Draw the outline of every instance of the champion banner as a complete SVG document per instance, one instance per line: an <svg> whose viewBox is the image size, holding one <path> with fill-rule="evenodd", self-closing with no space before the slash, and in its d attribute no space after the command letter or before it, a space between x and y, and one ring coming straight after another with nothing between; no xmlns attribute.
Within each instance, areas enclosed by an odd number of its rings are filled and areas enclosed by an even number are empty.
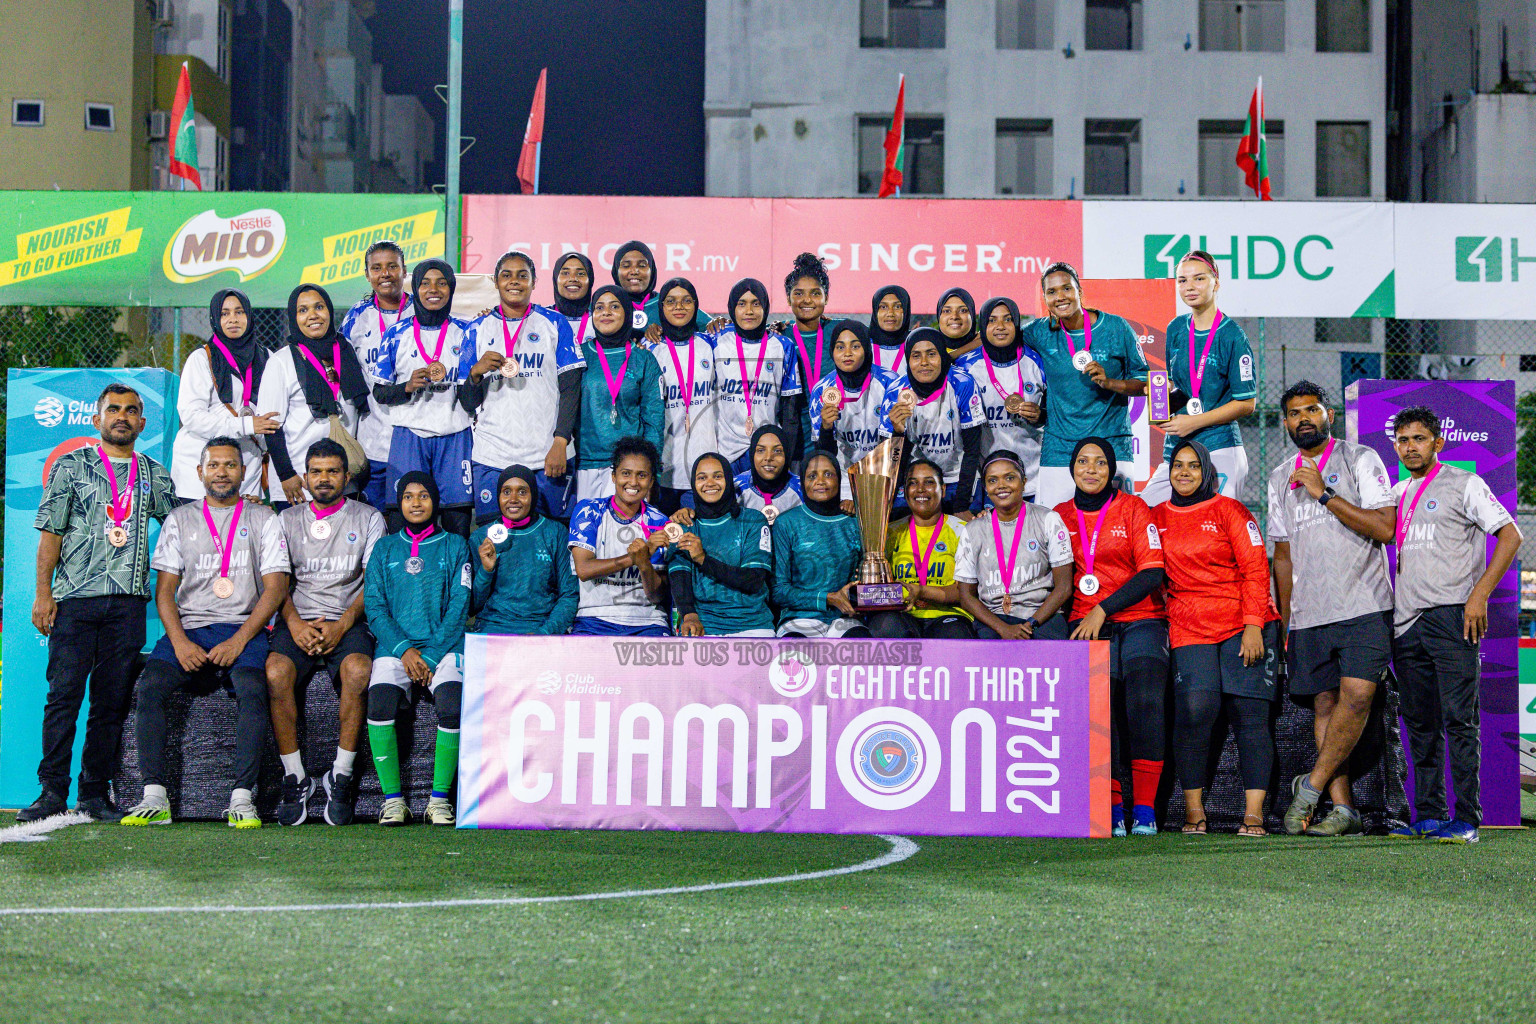
<svg viewBox="0 0 1536 1024"><path fill-rule="evenodd" d="M1090 837L1108 835L1110 750L1107 642L803 641L716 638L637 640L470 635L467 640L460 768L460 828L585 828Z"/></svg>
<svg viewBox="0 0 1536 1024"><path fill-rule="evenodd" d="M384 238L398 242L405 252L407 264L444 253L443 202L430 196L164 192L0 192L0 305L148 305L205 306L217 290L234 287L247 291L256 307L283 307L292 288L303 280L326 286L340 308L366 289L363 259L368 244Z"/></svg>

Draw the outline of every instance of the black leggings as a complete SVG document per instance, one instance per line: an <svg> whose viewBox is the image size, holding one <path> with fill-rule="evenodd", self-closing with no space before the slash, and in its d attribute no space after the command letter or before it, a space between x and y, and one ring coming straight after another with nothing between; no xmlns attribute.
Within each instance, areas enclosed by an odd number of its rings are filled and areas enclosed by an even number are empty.
<svg viewBox="0 0 1536 1024"><path fill-rule="evenodd" d="M391 684L381 684L367 688L367 714L369 721L377 723L392 722L397 718L401 709L411 696L405 689ZM438 727L450 730L459 730L460 724L462 697L462 683L458 681L447 681L440 684L428 695L437 712Z"/></svg>
<svg viewBox="0 0 1536 1024"><path fill-rule="evenodd" d="M166 701L173 691L191 685L206 686L215 681L216 673L208 668L189 675L178 664L152 657L138 681L136 720L136 733L142 781L146 784L166 785ZM264 668L233 667L227 671L237 704L237 718L235 730L235 788L254 790L257 786L261 755L269 727L268 690Z"/></svg>
<svg viewBox="0 0 1536 1024"><path fill-rule="evenodd" d="M970 620L963 615L949 615L930 617L920 617L901 612L886 611L872 614L868 620L869 629L874 638L889 639L971 639L976 636Z"/></svg>
<svg viewBox="0 0 1536 1024"><path fill-rule="evenodd" d="M1208 785L1214 727L1223 708L1235 731L1244 790L1268 789L1274 762L1274 747L1269 720L1274 706L1271 700L1230 695L1209 689L1180 691L1176 697L1174 748L1176 763L1182 786L1186 790L1203 789Z"/></svg>
<svg viewBox="0 0 1536 1024"><path fill-rule="evenodd" d="M1165 749L1165 700L1168 672L1168 655L1166 623L1158 618L1125 623L1107 622L1100 632L1100 637L1111 641L1111 762L1117 772L1122 765L1122 751L1131 761L1140 760L1161 762Z"/></svg>

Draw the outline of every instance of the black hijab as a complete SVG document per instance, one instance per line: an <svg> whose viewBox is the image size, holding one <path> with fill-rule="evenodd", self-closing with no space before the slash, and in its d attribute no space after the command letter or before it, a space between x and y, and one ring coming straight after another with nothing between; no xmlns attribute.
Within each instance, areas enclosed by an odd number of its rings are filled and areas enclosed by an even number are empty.
<svg viewBox="0 0 1536 1024"><path fill-rule="evenodd" d="M591 303L594 308L598 299L605 294L613 295L622 306L621 325L618 331L612 334L603 334L594 321L593 326L596 341L606 347L622 347L633 341L634 331L631 316L630 299L619 285L604 285L594 289L591 298Z"/></svg>
<svg viewBox="0 0 1536 1024"><path fill-rule="evenodd" d="M842 514L840 481L842 472L838 458L834 453L819 449L806 456L802 463L801 471L803 502L809 509L823 516L834 516ZM831 499L820 501L812 499L804 484L810 464L817 459L825 459L831 462L835 472L839 479L839 486L835 487Z"/></svg>
<svg viewBox="0 0 1536 1024"><path fill-rule="evenodd" d="M861 322L851 319L843 319L833 324L830 333L832 340L832 347L835 353L837 340L844 331L854 334L862 344L863 358L855 371L845 372L837 367L834 358L834 368L844 391L857 392L862 390L871 373L873 357L867 329Z"/></svg>
<svg viewBox="0 0 1536 1024"><path fill-rule="evenodd" d="M401 531L409 529L418 534L428 526L434 527L436 532L441 532L442 528L440 522L441 506L439 489L432 475L424 471L417 470L404 473L397 482L396 491L396 508L402 504L401 499L407 486L414 483L424 486L428 492L432 503L432 514L426 524L414 525L407 522L401 517Z"/></svg>
<svg viewBox="0 0 1536 1024"><path fill-rule="evenodd" d="M980 319L977 315L977 310L973 298L967 289L955 287L948 290L940 296L936 310L941 311L949 299L956 297L960 298L971 315L972 322L968 333L958 339L951 339L940 331L941 336L945 339L945 345L951 349L957 348L972 342L977 336Z"/></svg>
<svg viewBox="0 0 1536 1024"><path fill-rule="evenodd" d="M772 423L757 427L750 439L747 450L752 484L756 489L770 497L775 497L789 486L792 473L789 461L789 450L787 438L782 428ZM764 436L770 434L777 437L785 450L785 460L776 476L772 478L765 478L759 473L755 461L751 456Z"/></svg>
<svg viewBox="0 0 1536 1024"><path fill-rule="evenodd" d="M1088 494L1076 485L1074 472L1074 504L1080 510L1087 512L1098 511L1111 500L1115 493L1115 477L1117 469L1117 461L1114 449L1107 439L1096 436L1089 436L1078 441L1074 447L1069 462L1069 467L1075 467L1076 459L1085 447L1092 445L1100 449L1108 463L1108 478L1103 489L1096 494Z"/></svg>
<svg viewBox="0 0 1536 1024"><path fill-rule="evenodd" d="M948 374L952 364L950 352L945 343L946 339L937 329L930 327L921 327L908 333L904 348L906 362L908 386L915 392L919 399L926 399L946 385ZM924 341L930 342L937 349L940 359L940 372L934 381L926 383L919 382L912 375L912 352L916 345Z"/></svg>
<svg viewBox="0 0 1536 1024"><path fill-rule="evenodd" d="M292 347L307 349L321 363L334 360L339 342L339 365L333 366L341 384L341 397L353 403L360 415L367 415L369 386L355 351L350 343L338 333L333 304L328 293L318 285L300 284L290 294L287 306L287 343ZM341 412L329 384L302 353L294 352L293 360L306 403L317 420ZM299 297L306 292L314 292L320 296L331 315L330 326L326 335L318 339L310 339L299 329L296 310Z"/></svg>
<svg viewBox="0 0 1536 1024"><path fill-rule="evenodd" d="M242 369L249 368L251 372L253 401L256 395L269 354L266 348L257 341L250 300L244 292L234 289L223 289L214 294L210 303L211 334L222 343ZM214 382L221 401L233 404L243 395L243 371L237 386L235 372L217 348L210 344L208 353ZM221 326L221 314L223 305L228 297L234 297L244 310L247 320L246 331L236 339L225 335Z"/></svg>
<svg viewBox="0 0 1536 1024"><path fill-rule="evenodd" d="M736 283L730 291L728 301L728 315L731 323L736 332L742 339L755 342L760 340L766 332L769 321L768 317L769 305L768 293L762 282L748 277ZM749 330L742 328L736 321L736 304L748 292L756 296L760 302L764 315L763 322L756 328Z"/></svg>
<svg viewBox="0 0 1536 1024"><path fill-rule="evenodd" d="M446 261L439 259L428 259L417 264L412 271L412 294L415 301L413 316L419 326L436 328L441 326L450 318L454 292L456 288L456 276L454 270ZM439 310L433 311L427 309L420 300L421 284L426 272L436 269L446 278L449 290L449 299Z"/></svg>
<svg viewBox="0 0 1536 1024"><path fill-rule="evenodd" d="M695 515L700 518L713 519L738 516L740 510L739 499L729 461L717 452L707 452L695 459L689 478L694 500ZM711 502L704 500L698 491L695 483L700 464L707 460L714 460L720 464L725 476L725 490L719 501Z"/></svg>
<svg viewBox="0 0 1536 1024"><path fill-rule="evenodd" d="M872 301L872 312L868 327L868 336L871 343L887 347L892 347L904 344L910 328L911 318L911 307L910 296L906 289L898 285L889 285L878 290L874 295ZM894 332L887 331L878 324L878 309L885 296L894 296L900 301L903 311L903 318L900 327Z"/></svg>
<svg viewBox="0 0 1536 1024"><path fill-rule="evenodd" d="M619 264L625 254L635 252L645 257L650 268L650 277L643 295L638 298L642 303L650 298L657 279L657 264L653 253L645 243L637 240L632 240L622 244L616 251L612 260L612 275L614 283L623 291L624 287L619 276ZM624 292L626 299L631 305L626 311L630 311L637 297Z"/></svg>
<svg viewBox="0 0 1536 1024"><path fill-rule="evenodd" d="M697 293L693 284L685 278L679 277L666 281L657 292L658 302L658 313L661 332L664 337L675 342L686 342L697 334L696 321L699 302ZM683 288L692 298L695 305L695 315L679 328L671 324L660 307L669 292L676 288Z"/></svg>
<svg viewBox="0 0 1536 1024"><path fill-rule="evenodd" d="M1173 458L1183 449L1187 447L1194 452L1200 463L1202 476L1200 485L1194 493L1186 497L1173 490L1169 500L1174 506L1185 507L1200 503L1213 497L1218 493L1219 478L1208 450L1199 442L1183 438L1175 447L1168 460L1170 471Z"/></svg>
<svg viewBox="0 0 1536 1024"><path fill-rule="evenodd" d="M539 507L541 496L534 471L525 466L519 464L507 467L499 474L496 487L497 516L503 515L500 510L499 498L500 490L508 480L516 478L526 483L530 491L531 499L527 525L531 525L540 515Z"/></svg>
<svg viewBox="0 0 1536 1024"><path fill-rule="evenodd" d="M1022 348L1022 335L1020 314L1016 303L1008 298L1000 297L991 299L984 304L976 319L986 351L986 356L996 363L1011 364L1020 357ZM1015 329L1014 340L1007 346L998 347L992 340L986 329L987 322L998 306L1004 306L1008 311Z"/></svg>
<svg viewBox="0 0 1536 1024"><path fill-rule="evenodd" d="M554 264L555 304L559 312L568 318L577 318L588 312L590 304L590 298L595 282L592 261L582 253L573 251L563 254ZM574 300L565 298L559 289L558 282L561 270L565 263L572 259L577 260L585 269L588 278L587 295ZM578 345L581 339L577 339Z"/></svg>

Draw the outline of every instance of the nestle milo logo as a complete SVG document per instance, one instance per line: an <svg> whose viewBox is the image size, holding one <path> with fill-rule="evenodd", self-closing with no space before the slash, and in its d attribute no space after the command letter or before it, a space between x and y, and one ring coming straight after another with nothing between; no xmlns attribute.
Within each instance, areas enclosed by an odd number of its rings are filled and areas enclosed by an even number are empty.
<svg viewBox="0 0 1536 1024"><path fill-rule="evenodd" d="M1318 234L1304 235L1292 242L1270 235L1194 236L1190 234L1146 234L1143 242L1144 262L1143 276L1149 280L1175 277L1179 260L1193 248L1211 252L1223 279L1273 280L1290 271L1307 281L1320 281L1330 276L1334 269L1331 253L1335 247L1329 238Z"/></svg>
<svg viewBox="0 0 1536 1024"><path fill-rule="evenodd" d="M1507 253L1504 238L1497 236L1456 236L1455 241L1455 279L1459 282L1485 283L1518 282L1520 263L1536 261L1536 256L1521 256L1519 252L1519 238L1508 237Z"/></svg>

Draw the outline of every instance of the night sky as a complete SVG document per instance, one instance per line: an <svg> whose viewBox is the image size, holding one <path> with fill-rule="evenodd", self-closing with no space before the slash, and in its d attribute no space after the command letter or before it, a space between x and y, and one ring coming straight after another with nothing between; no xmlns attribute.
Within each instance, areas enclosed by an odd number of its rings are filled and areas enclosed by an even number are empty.
<svg viewBox="0 0 1536 1024"><path fill-rule="evenodd" d="M507 0L465 0L463 134L478 138L461 163L461 190L466 193L517 193L516 165L539 68L549 67L540 187L544 193L702 195L704 187L704 0L668 0L664 3ZM444 152L446 107L432 89L447 78L447 0L377 0L377 13L367 21L374 43L374 58L382 64L385 92L416 94L436 122L438 161ZM428 169L429 182L442 181L442 162Z"/></svg>

